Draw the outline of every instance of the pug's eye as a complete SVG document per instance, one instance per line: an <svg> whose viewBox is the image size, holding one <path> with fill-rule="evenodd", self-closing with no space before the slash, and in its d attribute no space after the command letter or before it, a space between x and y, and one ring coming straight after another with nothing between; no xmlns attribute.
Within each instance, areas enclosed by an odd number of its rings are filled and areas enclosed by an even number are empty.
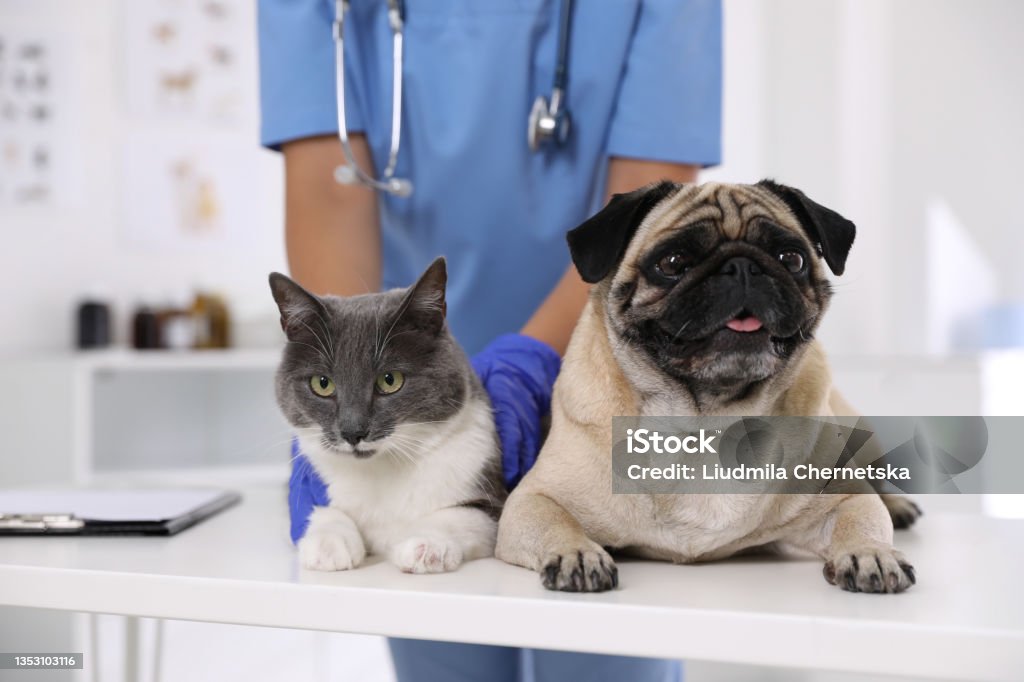
<svg viewBox="0 0 1024 682"><path fill-rule="evenodd" d="M376 388L379 393L386 395L394 393L401 389L404 384L404 375L398 371L384 372L378 375L375 382Z"/></svg>
<svg viewBox="0 0 1024 682"><path fill-rule="evenodd" d="M655 267L658 273L666 277L673 278L678 277L684 273L688 268L685 260L682 254L677 251L667 255L658 261Z"/></svg>
<svg viewBox="0 0 1024 682"><path fill-rule="evenodd" d="M801 271L804 266L804 256L798 251L789 250L778 253L778 258L784 267L790 272L795 274Z"/></svg>
<svg viewBox="0 0 1024 682"><path fill-rule="evenodd" d="M336 388L332 378L325 376L313 376L310 381L310 385L314 393L322 397L329 397L335 393Z"/></svg>

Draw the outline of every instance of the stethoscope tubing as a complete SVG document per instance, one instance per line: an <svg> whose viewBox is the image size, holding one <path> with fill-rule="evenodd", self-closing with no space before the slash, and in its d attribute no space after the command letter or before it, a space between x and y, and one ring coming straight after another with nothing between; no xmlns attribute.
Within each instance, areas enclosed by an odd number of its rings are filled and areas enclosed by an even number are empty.
<svg viewBox="0 0 1024 682"><path fill-rule="evenodd" d="M388 0L388 18L393 37L393 59L392 128L387 167L379 179L368 174L356 161L348 133L345 100L344 35L345 18L349 8L349 0L335 0L336 17L333 26L333 37L335 45L338 134L346 164L335 171L335 179L344 184L361 184L377 190L407 196L411 191L411 182L394 178L400 148L403 81L401 70L403 62L404 38L404 6L401 0Z"/></svg>
<svg viewBox="0 0 1024 682"><path fill-rule="evenodd" d="M568 77L569 46L571 31L570 23L571 19L573 0L562 0L560 9L558 43L556 67L553 82L553 90L558 90L564 93L567 87Z"/></svg>
<svg viewBox="0 0 1024 682"><path fill-rule="evenodd" d="M341 184L359 184L399 196L408 196L412 191L411 181L395 177L401 141L401 123L404 79L402 73L404 49L404 29L405 13L404 0L387 0L389 25L393 38L393 75L391 133L387 166L379 178L371 176L356 161L348 133L345 102L344 24L350 0L335 0L335 19L332 25L336 62L335 83L336 87L338 134L346 164L335 169L335 179ZM562 0L560 9L557 60L553 81L549 116L569 116L565 103L567 86L570 27L573 0ZM535 125L532 112L529 125Z"/></svg>

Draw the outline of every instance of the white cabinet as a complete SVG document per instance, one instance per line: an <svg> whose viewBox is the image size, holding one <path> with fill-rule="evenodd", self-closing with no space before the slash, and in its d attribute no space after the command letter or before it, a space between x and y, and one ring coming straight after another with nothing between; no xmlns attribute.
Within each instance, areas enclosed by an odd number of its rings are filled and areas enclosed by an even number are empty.
<svg viewBox="0 0 1024 682"><path fill-rule="evenodd" d="M3 360L0 364L0 390L4 390L0 421L7 442L0 457L0 482L6 485L61 482L84 483L127 472L144 474L205 469L245 473L247 479L264 473L284 480L288 466L290 429L277 410L272 383L279 356L278 349L186 352L113 350Z"/></svg>

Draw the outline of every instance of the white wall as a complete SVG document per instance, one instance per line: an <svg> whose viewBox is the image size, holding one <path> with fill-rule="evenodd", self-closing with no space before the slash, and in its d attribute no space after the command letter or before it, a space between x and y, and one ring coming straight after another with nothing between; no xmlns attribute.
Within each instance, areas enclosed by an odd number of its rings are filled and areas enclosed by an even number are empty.
<svg viewBox="0 0 1024 682"><path fill-rule="evenodd" d="M941 312L942 301L929 311L924 288L928 205L936 198L951 206L960 225L990 262L999 300L1024 303L1024 269L1019 265L1024 242L1024 220L1016 204L1024 174L1019 163L1024 154L1024 54L1018 38L1024 33L1024 4L1012 0L976 2L953 0L831 0L726 0L725 164L707 176L747 182L766 175L805 189L811 197L842 212L858 224L858 237L845 275L836 281L838 294L821 334L832 354L922 354L928 348L928 317ZM955 262L942 265L949 277L969 288L975 283Z"/></svg>
<svg viewBox="0 0 1024 682"><path fill-rule="evenodd" d="M1017 207L1024 175L1020 161L1024 152L1024 79L1024 51L1019 40L1024 31L1024 4L1010 0L991 0L973 3L912 1L893 4L893 29L896 36L893 81L893 170L902 200L894 206L894 225L902 234L901 249L919 253L922 223L929 200L942 200L970 234L976 247L992 265L998 299L1024 302L1024 273L1020 264L1024 247L1024 217ZM904 334L919 344L922 329L921 310L914 305L915 285L922 281L925 264L918 257L901 273L895 305L903 312ZM952 267L947 275L955 281L962 275ZM962 285L973 288L977 282L967 280Z"/></svg>
<svg viewBox="0 0 1024 682"><path fill-rule="evenodd" d="M198 283L227 295L241 318L273 311L265 280L268 271L284 269L280 159L258 147L255 54L255 3L237 3L252 27L252 41L242 58L248 74L244 89L248 116L236 128L224 129L192 123L142 120L129 112L121 85L125 59L121 30L125 3L108 0L0 0L0 25L58 37L69 57L70 107L57 112L71 119L69 145L57 151L71 156L67 177L70 184L59 206L0 210L0 283L5 293L0 298L0 353L34 352L69 348L73 338L72 310L79 295L96 288L118 303L117 333L125 339L128 309L141 297L155 298L184 291ZM124 219L123 153L128 136L150 133L203 146L229 146L237 151L237 170L252 190L244 199L257 205L254 222L240 227L249 235L240 248L172 250L133 246Z"/></svg>

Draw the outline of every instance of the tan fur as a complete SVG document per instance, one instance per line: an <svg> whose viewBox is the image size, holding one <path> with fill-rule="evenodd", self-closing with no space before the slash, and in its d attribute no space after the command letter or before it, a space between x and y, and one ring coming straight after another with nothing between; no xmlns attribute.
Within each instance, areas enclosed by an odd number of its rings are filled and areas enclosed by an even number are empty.
<svg viewBox="0 0 1024 682"><path fill-rule="evenodd" d="M687 187L652 210L635 235L615 275L595 286L571 339L552 399L552 429L536 464L509 498L499 524L496 557L543 573L547 587L572 591L596 591L616 586L618 575L606 546L646 557L683 563L718 559L764 545L792 546L815 553L826 561L825 576L833 583L849 573L859 590L896 592L908 588L914 577L903 569L906 560L892 548L893 524L882 500L875 494L840 495L618 495L612 494L612 417L692 414L686 400L675 400L672 384L626 350L616 347L606 302L612 282L634 276L637 259L674 224L680 211L715 212L712 204L692 208L696 200L712 196L726 186ZM827 359L818 342L812 341L763 389L728 407L729 415L855 415L845 400L833 389ZM738 235L747 188L741 188L720 204L719 217L727 222L728 230ZM766 201L781 225L799 229L784 206ZM869 572L855 568L869 561L882 569L881 586Z"/></svg>

